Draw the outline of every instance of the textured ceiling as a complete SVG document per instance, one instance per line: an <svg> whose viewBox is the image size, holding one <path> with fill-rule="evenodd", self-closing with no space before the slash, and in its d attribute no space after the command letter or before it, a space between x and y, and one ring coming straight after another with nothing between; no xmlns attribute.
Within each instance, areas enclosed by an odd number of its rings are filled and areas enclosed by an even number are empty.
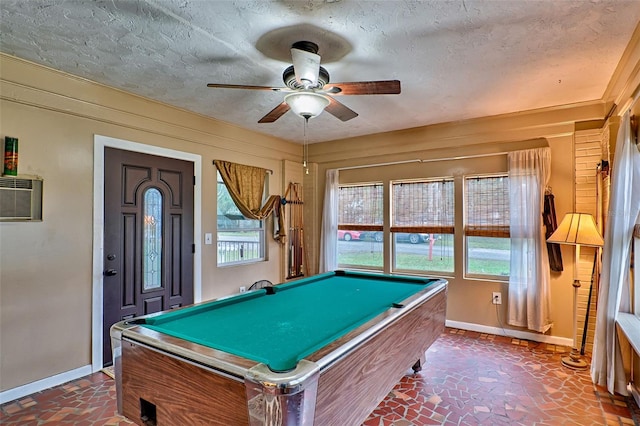
<svg viewBox="0 0 640 426"><path fill-rule="evenodd" d="M308 134L310 143L458 120L600 99L640 18L640 1L503 0L499 1L458 0L454 1L383 1L311 0L307 1L101 0L0 0L0 51L266 134L298 142L303 139L303 119L289 112L272 124L257 124L259 119L282 101L283 94L275 92L206 88L208 82L282 87L282 71L290 64L289 47L293 41L308 40L318 44L323 66L330 72L332 82L398 79L403 83L401 95L343 96L338 99L361 115L345 123L326 113L310 120Z"/></svg>

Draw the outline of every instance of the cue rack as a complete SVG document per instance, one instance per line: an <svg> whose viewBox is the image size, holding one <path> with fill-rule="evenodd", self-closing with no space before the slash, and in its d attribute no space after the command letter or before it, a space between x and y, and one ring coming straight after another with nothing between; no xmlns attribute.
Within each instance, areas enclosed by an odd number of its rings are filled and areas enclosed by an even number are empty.
<svg viewBox="0 0 640 426"><path fill-rule="evenodd" d="M302 184L290 182L286 192L281 202L284 206L289 205L288 224L288 232L289 240L287 245L288 257L287 280L304 276L304 268L307 263L307 254L305 249L304 236L304 231L303 210L304 204L302 196Z"/></svg>

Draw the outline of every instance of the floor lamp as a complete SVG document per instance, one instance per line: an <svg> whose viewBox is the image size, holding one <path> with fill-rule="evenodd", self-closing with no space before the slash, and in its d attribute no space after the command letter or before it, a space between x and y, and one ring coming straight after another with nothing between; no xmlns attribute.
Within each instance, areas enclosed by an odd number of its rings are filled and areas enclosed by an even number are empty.
<svg viewBox="0 0 640 426"><path fill-rule="evenodd" d="M578 270L580 255L580 246L602 247L603 240L596 226L593 218L590 214L580 213L567 213L556 230L547 240L547 242L560 244L575 245L575 255L574 276L573 285L574 289L573 302L573 347L569 356L562 357L562 364L568 367L578 369L586 368L588 364L582 357L577 347L577 304L578 290L581 286L579 278Z"/></svg>

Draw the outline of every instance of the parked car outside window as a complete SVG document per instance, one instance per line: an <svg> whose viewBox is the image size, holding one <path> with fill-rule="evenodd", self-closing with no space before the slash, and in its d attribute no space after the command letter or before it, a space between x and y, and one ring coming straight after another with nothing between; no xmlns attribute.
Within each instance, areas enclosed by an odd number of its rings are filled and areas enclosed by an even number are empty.
<svg viewBox="0 0 640 426"><path fill-rule="evenodd" d="M397 242L405 243L407 242L413 244L425 243L429 242L430 234L420 233L394 233ZM380 231L368 231L366 232L361 232L359 238L361 240L373 241L378 242L382 242L384 234Z"/></svg>
<svg viewBox="0 0 640 426"><path fill-rule="evenodd" d="M412 244L424 243L428 242L429 238L429 234L419 233L421 234L415 233L395 233L396 242L408 242Z"/></svg>
<svg viewBox="0 0 640 426"><path fill-rule="evenodd" d="M360 238L361 232L359 231L347 230L338 230L338 239L341 240L348 241L355 240L359 240Z"/></svg>

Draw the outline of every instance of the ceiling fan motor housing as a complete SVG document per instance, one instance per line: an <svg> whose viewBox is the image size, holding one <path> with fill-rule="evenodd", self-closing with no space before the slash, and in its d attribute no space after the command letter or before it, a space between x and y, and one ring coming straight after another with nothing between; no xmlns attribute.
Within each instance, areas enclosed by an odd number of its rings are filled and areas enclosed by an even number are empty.
<svg viewBox="0 0 640 426"><path fill-rule="evenodd" d="M293 65L285 69L283 73L283 80L286 86L294 90L301 89L305 88L303 84L299 83L296 79L295 73ZM323 87L330 82L330 78L329 73L324 67L320 66L319 70L318 79L318 83L309 89L319 89Z"/></svg>
<svg viewBox="0 0 640 426"><path fill-rule="evenodd" d="M308 41L299 41L292 44L291 48L306 51L311 53L318 54L318 45L315 43Z"/></svg>

